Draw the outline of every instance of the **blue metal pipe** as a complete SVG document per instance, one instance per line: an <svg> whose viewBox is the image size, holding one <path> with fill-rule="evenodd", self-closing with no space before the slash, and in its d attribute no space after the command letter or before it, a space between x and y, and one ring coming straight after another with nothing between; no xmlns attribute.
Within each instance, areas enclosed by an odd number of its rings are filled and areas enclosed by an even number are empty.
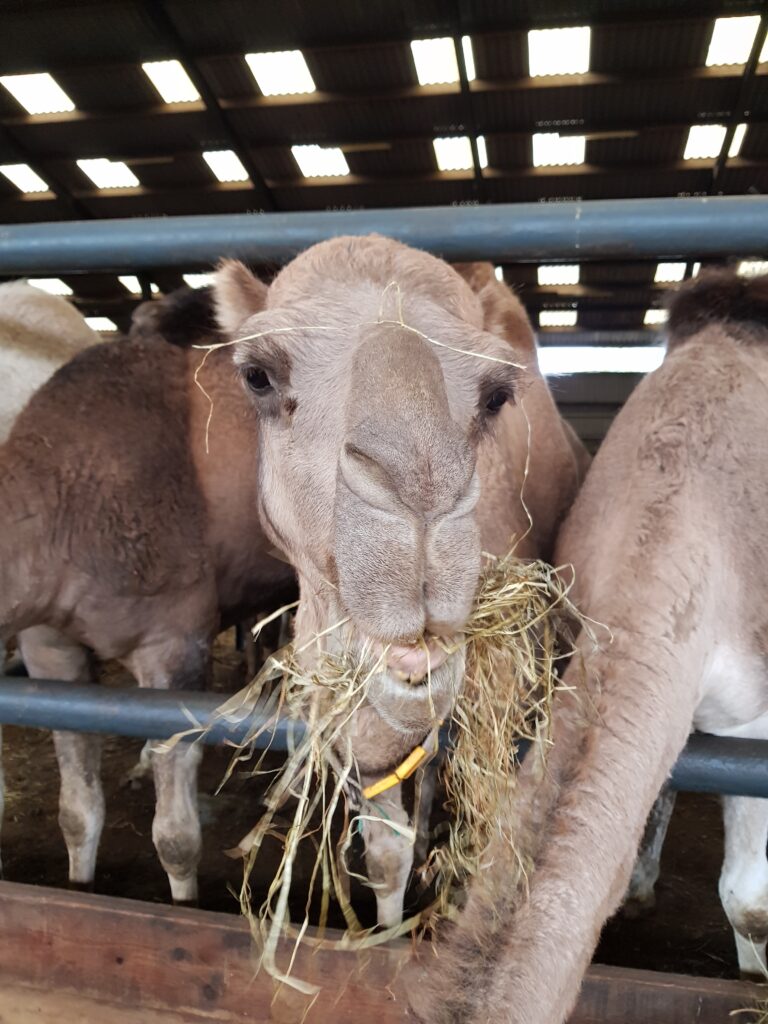
<svg viewBox="0 0 768 1024"><path fill-rule="evenodd" d="M507 204L461 207L188 216L10 225L0 226L0 275L94 271L120 271L171 266L188 268L211 264L223 256L238 257L254 263L284 263L311 244L341 234L364 235L375 231L454 260L479 259L499 262L574 259L700 258L730 254L765 257L768 251L768 196L603 200L582 202Z"/></svg>
<svg viewBox="0 0 768 1024"><path fill-rule="evenodd" d="M193 722L210 728L201 738L205 744L237 743L269 721L269 711L262 705L238 722L224 720L215 714L225 697L214 693L144 690L76 684L58 681L0 677L0 722L13 725L100 733L151 739L164 739L193 727ZM694 733L671 774L671 784L675 789L768 798L768 741L723 738ZM303 733L302 724L281 720L275 729L264 730L255 746L284 751L290 734L297 740Z"/></svg>

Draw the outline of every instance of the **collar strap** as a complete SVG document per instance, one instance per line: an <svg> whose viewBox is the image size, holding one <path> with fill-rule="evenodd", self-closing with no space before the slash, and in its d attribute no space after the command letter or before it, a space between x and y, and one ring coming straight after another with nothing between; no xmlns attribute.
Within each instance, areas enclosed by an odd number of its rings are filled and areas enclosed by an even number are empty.
<svg viewBox="0 0 768 1024"><path fill-rule="evenodd" d="M413 775L420 766L433 755L436 749L440 729L442 722L429 734L423 745L417 745L399 766L395 768L391 773L363 789L362 793L364 798L370 800L393 788L401 782Z"/></svg>

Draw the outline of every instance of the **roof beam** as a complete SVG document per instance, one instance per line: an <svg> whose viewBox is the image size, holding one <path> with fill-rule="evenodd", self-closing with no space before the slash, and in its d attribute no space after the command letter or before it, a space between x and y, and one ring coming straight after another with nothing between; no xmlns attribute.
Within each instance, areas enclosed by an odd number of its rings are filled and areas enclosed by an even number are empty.
<svg viewBox="0 0 768 1024"><path fill-rule="evenodd" d="M760 54L764 45L768 28L768 15L763 12L753 43L748 60L744 68L736 101L733 106L720 152L715 162L712 173L712 190L714 191L725 167L730 147L732 143L737 126L742 120L747 111Z"/></svg>
<svg viewBox="0 0 768 1024"><path fill-rule="evenodd" d="M173 56L180 61L201 97L207 110L214 120L227 148L233 149L248 173L253 188L263 209L267 211L275 211L276 205L268 187L259 169L252 159L250 152L239 137L232 124L231 120L221 106L217 97L195 59L188 50L162 0L145 0L142 6L146 15L166 41Z"/></svg>
<svg viewBox="0 0 768 1024"><path fill-rule="evenodd" d="M617 87L652 83L671 88L694 82L723 81L735 86L742 80L741 72L731 67L703 67L669 72L661 76L656 72L611 75L589 73L578 76L547 76L539 78L477 79L467 84L472 98L488 93L525 94L599 87L611 90ZM422 86L418 85L379 90L371 93L336 93L317 91L313 93L270 96L252 95L230 98L214 99L221 118L225 119L230 111L272 109L294 110L306 107L304 113L311 114L318 107L356 103L388 103L394 101L419 101L452 98L459 103L462 98L460 83ZM79 110L31 116L25 115L4 119L4 123L12 127L19 126L55 124L86 120L111 119L135 116L168 116L183 113L198 113L207 108L216 117L216 112L206 100L205 105L196 103L174 104L155 104L130 110ZM574 124L574 118L565 116L561 122L551 121L535 127L551 130L568 127L574 133L582 130L579 123ZM210 88L199 74L196 78L190 65L184 65L202 97ZM700 120L704 123L724 118L720 111L709 115L705 113ZM457 105L457 119L462 120L460 109ZM623 120L616 130L626 127ZM198 80L204 86L202 91L198 86Z"/></svg>

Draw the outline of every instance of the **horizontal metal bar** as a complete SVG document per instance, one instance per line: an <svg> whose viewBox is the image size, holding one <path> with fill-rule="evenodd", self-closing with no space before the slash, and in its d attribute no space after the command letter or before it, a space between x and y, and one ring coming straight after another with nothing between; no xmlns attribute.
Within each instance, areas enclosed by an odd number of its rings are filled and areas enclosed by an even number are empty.
<svg viewBox="0 0 768 1024"><path fill-rule="evenodd" d="M502 262L568 259L667 257L698 258L734 253L744 256L765 256L768 248L768 196L642 199L398 209L186 216L0 226L0 274L133 270L169 266L189 268L212 263L222 256L235 256L256 263L284 263L313 243L342 234L364 235L375 231L454 260L479 259Z"/></svg>
<svg viewBox="0 0 768 1024"><path fill-rule="evenodd" d="M0 678L0 723L22 726L99 733L149 739L167 739L177 733L193 728L195 724L208 728L201 741L211 745L241 741L267 720L262 706L239 722L225 721L215 714L228 695L205 692L146 690L4 676ZM285 751L289 727L297 738L304 732L301 724L281 721L274 733L270 730L263 744Z"/></svg>
<svg viewBox="0 0 768 1024"><path fill-rule="evenodd" d="M205 744L237 743L267 722L266 708L262 705L238 722L226 721L215 713L227 695L194 691L186 693L109 687L33 679L0 677L0 723L31 727L101 733L150 739L164 739L197 725L209 727L202 739ZM725 738L694 733L671 774L671 784L675 789L768 798L768 741ZM281 720L276 729L265 730L255 745L281 751L286 749L289 733L297 740L304 733L302 724Z"/></svg>
<svg viewBox="0 0 768 1024"><path fill-rule="evenodd" d="M600 330L554 330L545 332L537 331L537 343L540 348L555 346L595 346L599 347L642 346L654 345L660 343L663 335L660 331L637 329L620 329L614 330L602 329Z"/></svg>

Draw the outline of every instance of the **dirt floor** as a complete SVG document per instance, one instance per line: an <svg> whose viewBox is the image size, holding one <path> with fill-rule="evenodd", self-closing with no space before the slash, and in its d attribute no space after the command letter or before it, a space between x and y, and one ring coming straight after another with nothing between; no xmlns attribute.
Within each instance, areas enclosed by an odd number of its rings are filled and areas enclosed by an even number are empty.
<svg viewBox="0 0 768 1024"><path fill-rule="evenodd" d="M719 977L738 977L732 935L717 898L717 882L722 852L722 830L718 798L695 794L680 794L664 852L656 909L643 919L627 920L618 915L606 928L595 960L605 964ZM67 857L57 822L58 776L50 735L41 731L5 727L6 808L2 836L4 876L13 882L66 886ZM167 880L155 856L150 835L154 796L151 777L131 786L126 777L138 760L142 741L108 738L104 741L103 768L107 813L94 890L100 893L161 902L168 900ZM257 821L262 783L241 776L231 779L221 794L215 795L230 758L225 750L207 750L201 774L200 805L204 837L204 853L200 873L200 905L205 909L239 912L235 897L241 878L241 864L225 855ZM224 691L237 689L243 682L242 657L234 651L231 640L217 646L216 687ZM368 894L360 893L363 918L369 918L373 908ZM260 878L269 876L270 864L265 862ZM118 676L110 676L109 684L126 683Z"/></svg>

